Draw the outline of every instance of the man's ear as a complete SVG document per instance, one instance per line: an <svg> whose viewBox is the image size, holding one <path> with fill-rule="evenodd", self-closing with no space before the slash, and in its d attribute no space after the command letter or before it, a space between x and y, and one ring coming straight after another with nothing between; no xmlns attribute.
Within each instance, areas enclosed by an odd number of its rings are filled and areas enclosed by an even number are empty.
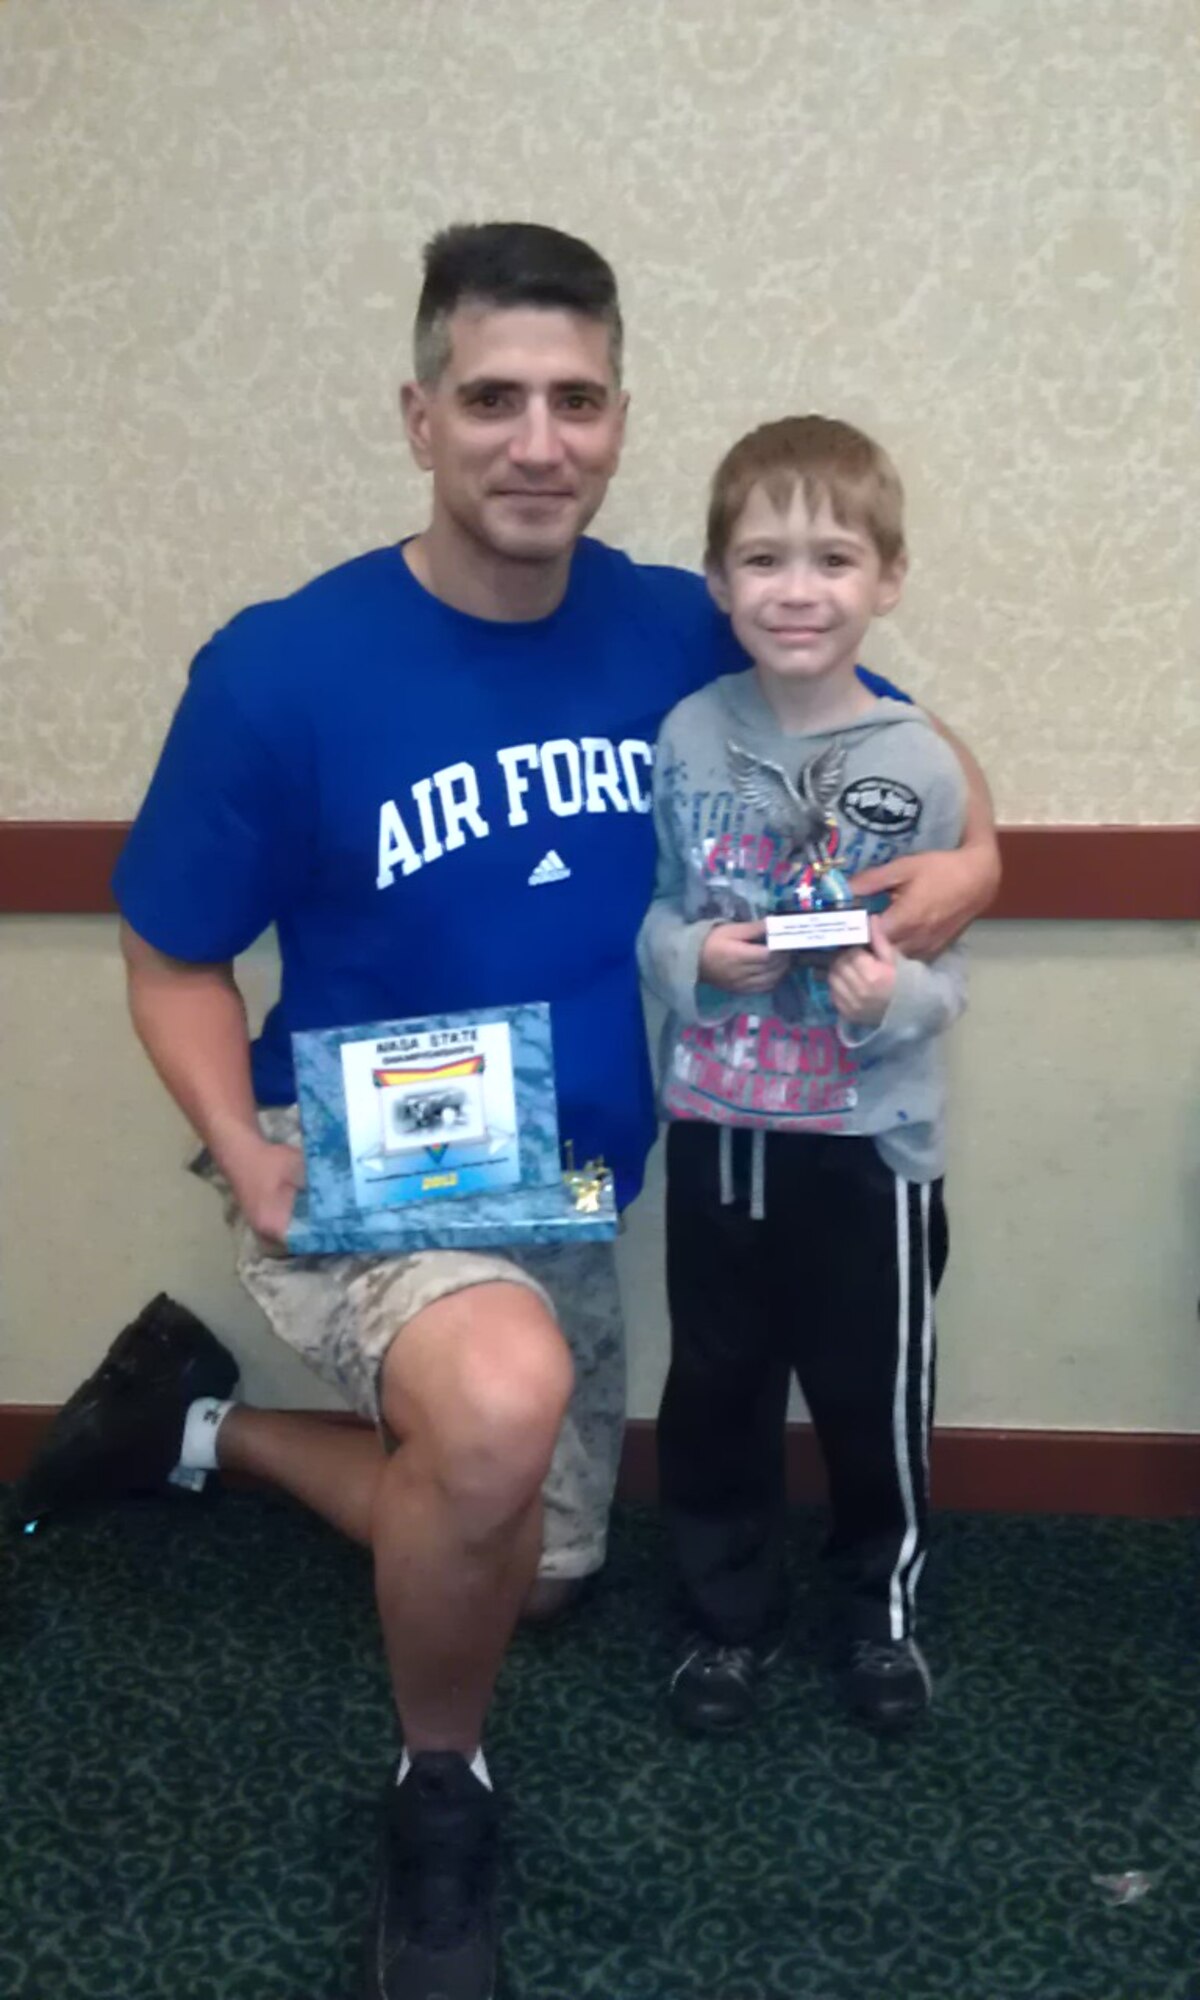
<svg viewBox="0 0 1200 2000"><path fill-rule="evenodd" d="M878 617L886 615L895 609L901 598L908 570L908 557L903 552L882 572L877 590L874 615Z"/></svg>
<svg viewBox="0 0 1200 2000"><path fill-rule="evenodd" d="M731 601L723 567L715 564L705 564L705 578L710 594L720 609L727 614L731 611Z"/></svg>
<svg viewBox="0 0 1200 2000"><path fill-rule="evenodd" d="M627 433L630 399L629 391L621 390L617 399L617 418L614 454L614 471L624 446Z"/></svg>
<svg viewBox="0 0 1200 2000"><path fill-rule="evenodd" d="M429 429L429 396L425 388L415 380L402 384L400 395L400 409L407 438L415 463L423 470L429 471L433 465Z"/></svg>

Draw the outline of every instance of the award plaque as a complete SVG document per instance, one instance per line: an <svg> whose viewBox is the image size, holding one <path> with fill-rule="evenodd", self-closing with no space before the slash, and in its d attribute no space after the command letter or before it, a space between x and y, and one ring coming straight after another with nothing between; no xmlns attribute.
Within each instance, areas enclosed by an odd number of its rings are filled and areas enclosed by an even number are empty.
<svg viewBox="0 0 1200 2000"><path fill-rule="evenodd" d="M617 1224L612 1176L600 1161L564 1171L558 1126L549 1007L536 1004L300 1033L292 1036L307 1182L298 1196L286 1244L293 1254L406 1252L429 1248L468 1248L614 1238Z"/></svg>
<svg viewBox="0 0 1200 2000"><path fill-rule="evenodd" d="M842 787L846 760L844 746L835 742L803 765L794 784L784 768L731 742L727 744L727 759L736 794L765 816L768 827L785 841L785 859L774 880L774 908L766 915L766 945L772 949L828 950L867 945L870 939L868 907L856 900L843 873L835 863L841 833L831 808Z"/></svg>

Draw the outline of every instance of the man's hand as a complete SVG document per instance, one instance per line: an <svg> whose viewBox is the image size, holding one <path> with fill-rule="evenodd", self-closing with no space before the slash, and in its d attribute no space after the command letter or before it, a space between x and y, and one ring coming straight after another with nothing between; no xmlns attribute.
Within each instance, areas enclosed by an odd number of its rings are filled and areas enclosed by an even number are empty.
<svg viewBox="0 0 1200 2000"><path fill-rule="evenodd" d="M831 964L828 976L829 993L840 1017L854 1025L872 1027L878 1026L886 1014L895 985L897 953L889 941L878 917L872 916L870 923L870 948L857 947L839 952Z"/></svg>
<svg viewBox="0 0 1200 2000"><path fill-rule="evenodd" d="M903 955L928 961L945 949L994 899L1001 876L995 843L980 843L949 852L932 851L900 858L855 876L850 885L856 896L866 897L889 892L893 900L880 919L885 936Z"/></svg>
<svg viewBox="0 0 1200 2000"><path fill-rule="evenodd" d="M758 920L717 925L708 933L700 953L699 975L706 983L735 994L755 994L770 991L779 983L788 969L791 955L787 952L771 951L765 945L765 922Z"/></svg>
<svg viewBox="0 0 1200 2000"><path fill-rule="evenodd" d="M303 1152L290 1145L272 1143L258 1135L247 1135L230 1155L218 1161L228 1177L238 1204L255 1233L269 1243L284 1247L297 1191L306 1184Z"/></svg>

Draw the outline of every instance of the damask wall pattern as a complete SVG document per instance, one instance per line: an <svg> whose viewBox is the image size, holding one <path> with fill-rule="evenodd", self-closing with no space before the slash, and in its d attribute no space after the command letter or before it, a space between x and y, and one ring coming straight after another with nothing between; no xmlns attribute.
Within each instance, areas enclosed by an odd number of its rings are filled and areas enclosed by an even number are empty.
<svg viewBox="0 0 1200 2000"><path fill-rule="evenodd" d="M1200 616L1196 590L1200 460L1193 335L1200 320L1200 14L1189 0L738 0L42 0L10 0L0 13L4 281L0 818L122 818L136 805L192 651L236 607L421 524L423 490L406 460L396 412L422 241L447 220L514 214L588 234L618 265L629 323L630 447L599 529L649 559L697 560L706 477L735 432L761 417L813 407L872 426L897 455L910 491L914 569L906 601L872 656L961 728L986 761L1007 821L1200 820Z"/></svg>

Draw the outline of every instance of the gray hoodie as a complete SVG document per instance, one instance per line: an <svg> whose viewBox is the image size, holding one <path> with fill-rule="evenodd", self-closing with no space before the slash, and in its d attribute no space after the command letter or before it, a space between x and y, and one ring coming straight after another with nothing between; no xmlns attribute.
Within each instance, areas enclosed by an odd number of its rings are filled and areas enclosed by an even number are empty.
<svg viewBox="0 0 1200 2000"><path fill-rule="evenodd" d="M945 1084L939 1037L966 1005L964 954L955 944L928 965L901 956L887 1014L875 1029L840 1020L818 966L796 962L768 996L736 996L698 981L698 962L705 936L718 923L762 917L775 905L775 877L791 846L731 781L729 745L782 768L790 777L836 740L846 756L831 809L838 823L836 865L847 874L912 852L955 848L962 834L966 785L957 759L919 710L899 701L878 698L864 716L836 731L789 735L780 728L751 671L724 677L678 704L662 725L655 766L654 805L659 851L655 896L639 937L639 958L645 983L670 1008L662 1045L662 1104L665 1115L761 1129L870 1135L890 1169L906 1179L923 1182L943 1173Z"/></svg>

